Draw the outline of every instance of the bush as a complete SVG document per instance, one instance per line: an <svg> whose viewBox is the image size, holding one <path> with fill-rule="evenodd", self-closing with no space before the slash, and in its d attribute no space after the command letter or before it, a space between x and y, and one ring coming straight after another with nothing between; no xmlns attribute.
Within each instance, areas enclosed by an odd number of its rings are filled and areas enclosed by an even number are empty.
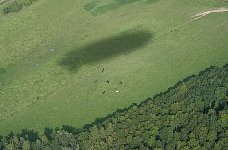
<svg viewBox="0 0 228 150"><path fill-rule="evenodd" d="M38 1L36 0L13 0L15 1L10 2L3 7L3 14L7 14L17 12L21 10L24 6L28 6L31 5L34 1Z"/></svg>
<svg viewBox="0 0 228 150"><path fill-rule="evenodd" d="M22 0L22 2L23 6L27 6L31 5L34 1L38 1L36 0Z"/></svg>
<svg viewBox="0 0 228 150"><path fill-rule="evenodd" d="M21 3L18 1L13 1L9 3L3 7L3 13L6 14L10 13L17 12L22 9L23 6L22 3Z"/></svg>

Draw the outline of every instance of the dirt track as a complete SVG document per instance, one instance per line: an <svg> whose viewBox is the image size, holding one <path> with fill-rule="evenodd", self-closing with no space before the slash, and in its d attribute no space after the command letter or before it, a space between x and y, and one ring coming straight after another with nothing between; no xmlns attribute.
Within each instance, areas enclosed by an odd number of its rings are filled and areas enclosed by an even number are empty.
<svg viewBox="0 0 228 150"><path fill-rule="evenodd" d="M216 9L204 12L198 14L192 17L194 18L193 21L201 18L202 17L203 17L211 13L217 13L228 12L228 9L226 8L218 8L220 9Z"/></svg>

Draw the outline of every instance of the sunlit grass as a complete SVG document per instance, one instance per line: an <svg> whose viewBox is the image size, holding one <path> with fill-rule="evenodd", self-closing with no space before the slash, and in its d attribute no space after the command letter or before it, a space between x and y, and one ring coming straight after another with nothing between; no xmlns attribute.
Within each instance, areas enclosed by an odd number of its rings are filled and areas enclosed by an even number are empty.
<svg viewBox="0 0 228 150"><path fill-rule="evenodd" d="M200 12L217 7L223 7L225 3L212 0L193 1L173 0L161 0L153 5L147 3L149 1L139 1L122 5L116 9L108 9L107 13L94 16L90 13L102 5L98 3L85 7L92 0L70 0L66 1L58 0L40 0L16 13L5 16L0 14L0 86L0 134L6 134L12 131L18 131L24 128L43 131L44 127L55 127L67 124L78 127L93 121L98 117L103 117L119 108L124 108L135 102L140 102L148 97L158 93L173 85L178 81L211 65L224 65L228 59L227 43L228 35L228 18L227 13L221 14L212 14L187 24L192 18L190 17ZM106 4L117 1L102 1ZM79 57L80 63L75 59Z"/></svg>

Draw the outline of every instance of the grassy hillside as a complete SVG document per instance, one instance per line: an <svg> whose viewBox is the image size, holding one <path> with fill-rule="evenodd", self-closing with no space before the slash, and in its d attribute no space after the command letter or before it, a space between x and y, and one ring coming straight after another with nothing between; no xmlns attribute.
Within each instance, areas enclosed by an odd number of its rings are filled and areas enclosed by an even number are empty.
<svg viewBox="0 0 228 150"><path fill-rule="evenodd" d="M49 149L60 150L64 149L85 150L91 149L96 150L110 149L111 150L121 149L142 150L149 150L153 149L160 150L169 150L173 149L178 150L187 150L191 149L196 150L225 150L228 145L228 128L228 93L227 89L228 85L228 64L221 68L213 66L202 71L197 75L190 76L179 82L175 86L171 87L166 91L146 100L139 104L134 104L125 109L119 110L110 115L105 118L98 118L95 122L84 127L84 129L78 129L71 126L65 125L60 129L55 129L46 128L43 135L31 130L24 130L18 135L10 134L2 139L0 136L0 149L8 150L9 149L27 149L38 150Z"/></svg>
<svg viewBox="0 0 228 150"><path fill-rule="evenodd" d="M154 1L142 0L121 2L112 0L107 1L99 0L92 5L90 0L70 0L66 1L56 0L39 0L17 12L5 15L1 12L0 17L0 117L0 133L5 134L11 131L16 132L24 128L41 131L45 127L54 127L66 124L81 127L85 124L91 122L96 118L105 116L119 108L125 108L134 102L138 103L150 96L165 90L170 86L187 76L195 73L210 65L224 65L228 59L228 46L227 42L228 36L228 13L215 13L191 22L193 15L215 8L226 7L226 2L214 0L160 0ZM5 4L0 6L1 11Z"/></svg>
<svg viewBox="0 0 228 150"><path fill-rule="evenodd" d="M153 149L163 149L168 150L175 149L179 150L188 149L201 149L208 150L206 149L224 150L227 148L228 134L228 103L227 99L228 93L227 89L228 77L228 64L222 68L212 67L200 72L198 75L189 77L178 83L167 91L143 102L139 105L133 105L121 112L115 112L112 116L108 117L101 122L94 123L90 128L76 135L79 144L81 149L142 149L146 150Z"/></svg>

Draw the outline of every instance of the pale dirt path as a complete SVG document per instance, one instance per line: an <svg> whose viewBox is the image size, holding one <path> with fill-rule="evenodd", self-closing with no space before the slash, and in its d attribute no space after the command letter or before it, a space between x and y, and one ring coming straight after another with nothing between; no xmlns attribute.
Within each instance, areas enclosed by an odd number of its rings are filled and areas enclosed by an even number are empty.
<svg viewBox="0 0 228 150"><path fill-rule="evenodd" d="M203 17L209 15L207 14L215 13L219 13L228 12L228 8L214 8L216 9L212 9L201 13L199 13L191 17L192 19L176 27L172 29L171 28L171 32L176 30L177 29L181 28L193 22L194 21L195 21Z"/></svg>
<svg viewBox="0 0 228 150"><path fill-rule="evenodd" d="M217 9L216 9L204 12L198 14L193 16L192 22L193 21L199 19L211 13L217 13L228 12L228 9L226 8L219 8Z"/></svg>

